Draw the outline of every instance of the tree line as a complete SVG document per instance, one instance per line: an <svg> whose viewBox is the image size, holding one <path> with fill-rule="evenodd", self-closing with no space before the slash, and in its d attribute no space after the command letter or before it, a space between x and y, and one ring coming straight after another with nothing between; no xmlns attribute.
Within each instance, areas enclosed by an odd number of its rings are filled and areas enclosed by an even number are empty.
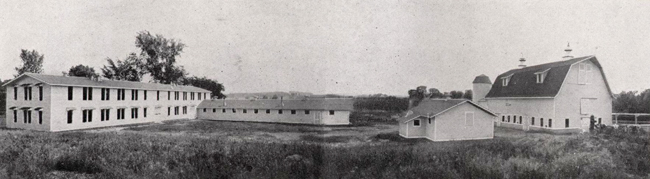
<svg viewBox="0 0 650 179"><path fill-rule="evenodd" d="M135 45L140 51L130 53L124 60L116 59L106 58L107 64L100 68L101 72L97 73L93 67L87 65L81 64L73 66L67 71L62 71L62 75L95 78L102 77L113 80L136 81L141 83L144 75L148 74L152 77L152 82L164 84L190 85L206 89L212 92L212 97L221 98L227 97L222 92L225 90L223 85L217 81L206 77L189 76L183 66L177 65L177 57L179 57L186 45L175 39L168 39L159 34L153 35L147 31L137 32ZM22 48L20 56L22 62L22 66L16 67L16 77L24 73L43 73L43 65L44 55L39 53L35 50L29 51Z"/></svg>
<svg viewBox="0 0 650 179"><path fill-rule="evenodd" d="M612 106L613 106L613 111L619 113L650 113L650 89L646 89L640 93L637 91L623 91L617 94L614 94L614 98Z"/></svg>

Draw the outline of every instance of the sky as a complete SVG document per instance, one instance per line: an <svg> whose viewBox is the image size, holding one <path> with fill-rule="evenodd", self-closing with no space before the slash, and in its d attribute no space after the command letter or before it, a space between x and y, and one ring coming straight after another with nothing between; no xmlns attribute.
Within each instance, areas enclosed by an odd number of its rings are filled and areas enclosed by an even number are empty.
<svg viewBox="0 0 650 179"><path fill-rule="evenodd" d="M498 74L517 67L519 58L525 57L527 66L562 60L567 43L571 44L574 57L595 55L602 65L613 92L634 90L639 91L650 88L650 32L650 1L553 1L482 1L431 0L397 1L266 1L250 0L222 1L170 1L160 0L124 1L80 1L73 0L51 1L3 0L0 4L0 79L11 79L16 72L14 68L21 65L19 56L21 49L36 50L44 55L44 73L57 75L78 64L89 65L99 72L101 67L107 64L106 58L125 59L131 52L139 52L135 45L135 35L144 30L178 40L187 45L177 62L192 75L208 77L224 84L227 93L286 91L300 91L321 94L329 93L354 95L379 93L406 96L408 90L421 85L445 91L471 89L473 77L483 74L488 75L493 81Z"/></svg>

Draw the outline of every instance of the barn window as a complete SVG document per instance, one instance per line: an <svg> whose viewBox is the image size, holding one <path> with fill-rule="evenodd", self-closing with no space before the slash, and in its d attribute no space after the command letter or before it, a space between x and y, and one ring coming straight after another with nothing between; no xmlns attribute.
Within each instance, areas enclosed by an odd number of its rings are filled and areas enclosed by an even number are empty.
<svg viewBox="0 0 650 179"><path fill-rule="evenodd" d="M283 112L283 110L278 110L278 114L282 114Z"/></svg>
<svg viewBox="0 0 650 179"><path fill-rule="evenodd" d="M414 120L414 124L413 122L414 126L420 126L420 121L421 120L418 119Z"/></svg>
<svg viewBox="0 0 650 179"><path fill-rule="evenodd" d="M502 116L502 122L505 122L505 116Z"/></svg>
<svg viewBox="0 0 650 179"><path fill-rule="evenodd" d="M268 114L270 114L270 109L267 109L266 112Z"/></svg>
<svg viewBox="0 0 650 179"><path fill-rule="evenodd" d="M222 109L222 113L226 113L226 109L224 109L226 108Z"/></svg>
<svg viewBox="0 0 650 179"><path fill-rule="evenodd" d="M466 112L465 115L465 122L466 126L473 126L474 124L474 113L472 112Z"/></svg>
<svg viewBox="0 0 650 179"><path fill-rule="evenodd" d="M579 73L578 80L578 84L589 84L591 76L592 68L591 64L585 63L581 63L579 66Z"/></svg>
<svg viewBox="0 0 650 179"><path fill-rule="evenodd" d="M334 115L335 113L335 111L334 110L330 110L329 113L329 115Z"/></svg>
<svg viewBox="0 0 650 179"><path fill-rule="evenodd" d="M247 113L247 109L243 109L243 113Z"/></svg>
<svg viewBox="0 0 650 179"><path fill-rule="evenodd" d="M234 113L236 113L236 109L233 108L232 111Z"/></svg>
<svg viewBox="0 0 650 179"><path fill-rule="evenodd" d="M540 117L540 126L543 127L544 122L542 117L541 119Z"/></svg>
<svg viewBox="0 0 650 179"><path fill-rule="evenodd" d="M216 108L213 108L213 113L216 113Z"/></svg>
<svg viewBox="0 0 650 179"><path fill-rule="evenodd" d="M260 111L258 109L254 109L254 113L256 114Z"/></svg>
<svg viewBox="0 0 650 179"><path fill-rule="evenodd" d="M531 119L531 125L535 125L535 119L533 116Z"/></svg>
<svg viewBox="0 0 650 179"><path fill-rule="evenodd" d="M519 124L522 124L522 116L519 116Z"/></svg>
<svg viewBox="0 0 650 179"><path fill-rule="evenodd" d="M309 110L305 110L305 114L310 114L310 111Z"/></svg>
<svg viewBox="0 0 650 179"><path fill-rule="evenodd" d="M502 79L502 86L508 86L509 83L511 78L512 77L514 73L509 75L505 77L500 78Z"/></svg>
<svg viewBox="0 0 650 179"><path fill-rule="evenodd" d="M550 68L543 71L539 72L537 72L535 73L536 77L537 80L535 81L539 84L543 83L546 77L548 72L550 69Z"/></svg>
<svg viewBox="0 0 650 179"><path fill-rule="evenodd" d="M291 110L291 114L296 114L296 110Z"/></svg>
<svg viewBox="0 0 650 179"><path fill-rule="evenodd" d="M565 119L565 128L569 128L569 119L567 119L569 118Z"/></svg>
<svg viewBox="0 0 650 179"><path fill-rule="evenodd" d="M73 110L68 110L67 113L67 123L70 124L72 123L73 115ZM14 117L15 115L15 110L14 112Z"/></svg>
<svg viewBox="0 0 650 179"><path fill-rule="evenodd" d="M551 128L552 126L552 119L548 119L548 127Z"/></svg>

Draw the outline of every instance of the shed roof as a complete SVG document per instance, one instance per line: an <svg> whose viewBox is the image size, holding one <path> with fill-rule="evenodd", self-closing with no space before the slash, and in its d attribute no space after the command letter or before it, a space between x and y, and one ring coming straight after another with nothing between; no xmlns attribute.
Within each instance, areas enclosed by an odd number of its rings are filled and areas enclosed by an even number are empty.
<svg viewBox="0 0 650 179"><path fill-rule="evenodd" d="M471 104L473 106L482 110L491 115L496 116L494 113L476 104L469 100L459 99L426 99L421 101L418 106L412 108L408 111L406 115L398 119L398 121L403 122L407 122L413 119L420 117L434 117L443 113L453 108L461 105L465 103Z"/></svg>
<svg viewBox="0 0 650 179"><path fill-rule="evenodd" d="M84 77L74 77L66 76L50 75L30 73L24 73L7 83L2 86L6 86L14 84L17 80L22 78L29 77L33 78L43 83L48 84L54 86L84 86L99 87L118 88L141 89L159 90L170 91L185 91L206 92L210 92L208 90L192 86L186 86L180 85L176 86L165 84L152 83L136 82L127 81L109 80L99 80L101 81L94 80Z"/></svg>
<svg viewBox="0 0 650 179"><path fill-rule="evenodd" d="M517 69L513 69L499 75L495 80L486 98L509 97L555 97L558 93L572 65L587 60L589 60L597 66L604 78L604 73L600 64L595 56L585 56L561 61L543 64ZM536 74L541 72L546 72L546 76L543 83L537 83L536 78ZM510 80L507 86L503 86L499 80L510 75ZM605 77L605 82L610 95L612 94Z"/></svg>
<svg viewBox="0 0 650 179"><path fill-rule="evenodd" d="M349 111L353 111L353 100L350 98L311 98L307 99L291 99L287 100L275 99L268 99L246 100L241 99L209 100L202 101L197 108L226 108L249 109L277 109L300 110L328 110Z"/></svg>

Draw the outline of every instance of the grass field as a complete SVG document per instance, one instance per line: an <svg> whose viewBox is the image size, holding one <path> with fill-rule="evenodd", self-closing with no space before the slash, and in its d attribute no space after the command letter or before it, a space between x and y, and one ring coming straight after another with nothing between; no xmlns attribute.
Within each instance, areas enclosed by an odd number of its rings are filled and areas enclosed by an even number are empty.
<svg viewBox="0 0 650 179"><path fill-rule="evenodd" d="M19 130L0 130L0 178L645 178L650 177L650 137L646 132L630 129L604 129L594 133L577 135L553 135L542 133L530 133L508 129L496 128L495 139L489 140L444 142L435 143L420 139L403 139L396 134L397 126L383 123L360 126L338 126L334 127L193 120L177 120L163 123L129 127L55 133L38 132Z"/></svg>

